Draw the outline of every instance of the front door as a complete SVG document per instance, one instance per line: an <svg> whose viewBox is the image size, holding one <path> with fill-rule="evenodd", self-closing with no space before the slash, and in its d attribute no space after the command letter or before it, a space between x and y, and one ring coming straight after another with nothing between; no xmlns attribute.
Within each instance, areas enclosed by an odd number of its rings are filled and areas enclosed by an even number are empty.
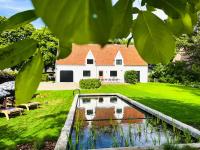
<svg viewBox="0 0 200 150"><path fill-rule="evenodd" d="M99 77L102 78L103 78L103 71L99 71Z"/></svg>

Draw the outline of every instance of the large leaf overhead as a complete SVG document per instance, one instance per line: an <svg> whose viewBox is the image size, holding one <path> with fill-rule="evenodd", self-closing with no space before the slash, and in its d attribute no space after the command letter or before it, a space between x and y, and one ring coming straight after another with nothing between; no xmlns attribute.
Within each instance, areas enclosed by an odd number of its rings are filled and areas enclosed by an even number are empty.
<svg viewBox="0 0 200 150"><path fill-rule="evenodd" d="M26 39L21 41L20 41L10 45L4 48L1 48L0 51L0 70L4 70L3 69L12 67L18 64L27 59L31 56L32 56L35 51L37 47L37 42L34 40L30 39Z"/></svg>
<svg viewBox="0 0 200 150"><path fill-rule="evenodd" d="M92 42L102 43L106 43L108 41L112 24L112 5L111 0L55 0L32 0L34 6L36 10L36 14L41 17L50 29L61 41L65 41L69 43L76 43L80 44Z"/></svg>
<svg viewBox="0 0 200 150"><path fill-rule="evenodd" d="M24 66L23 67L20 71L16 78L15 88L15 92L16 102L18 104L26 103L32 99L32 95L36 92L38 86L41 80L42 73L43 69L43 63L42 56L39 50L28 63Z"/></svg>
<svg viewBox="0 0 200 150"><path fill-rule="evenodd" d="M171 32L166 26L162 20L161 20L151 12L140 12L134 24L133 36L134 36L135 45L138 51L143 58L145 60L149 63L151 64L155 64L160 62L163 63L168 63L175 53L175 42L173 36Z"/></svg>
<svg viewBox="0 0 200 150"><path fill-rule="evenodd" d="M116 19L113 19L113 23L112 27L111 38L123 38L128 36L130 32L130 30L132 23L132 16L133 10L132 6L133 0L120 0L114 5L113 10L113 17Z"/></svg>
<svg viewBox="0 0 200 150"><path fill-rule="evenodd" d="M4 23L0 24L0 32L2 32L4 30L15 28L25 24L29 23L38 18L36 15L34 10L26 10L28 11L21 12L16 14L11 17L6 21Z"/></svg>
<svg viewBox="0 0 200 150"><path fill-rule="evenodd" d="M147 3L147 5L152 6L156 8L162 9L166 14L173 18L178 18L183 14L185 13L186 8L187 4L187 0L144 0L142 1Z"/></svg>

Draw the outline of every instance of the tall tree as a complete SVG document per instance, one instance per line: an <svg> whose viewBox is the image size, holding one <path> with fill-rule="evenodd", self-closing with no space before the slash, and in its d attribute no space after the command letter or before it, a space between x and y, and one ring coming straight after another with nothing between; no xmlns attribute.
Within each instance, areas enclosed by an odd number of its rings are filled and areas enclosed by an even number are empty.
<svg viewBox="0 0 200 150"><path fill-rule="evenodd" d="M47 28L43 28L41 29L35 30L32 35L31 38L32 38L38 41L38 47L39 47L41 52L43 56L44 65L45 71L50 67L54 69L55 67L55 63L56 57L58 46L58 39L54 36L53 35Z"/></svg>

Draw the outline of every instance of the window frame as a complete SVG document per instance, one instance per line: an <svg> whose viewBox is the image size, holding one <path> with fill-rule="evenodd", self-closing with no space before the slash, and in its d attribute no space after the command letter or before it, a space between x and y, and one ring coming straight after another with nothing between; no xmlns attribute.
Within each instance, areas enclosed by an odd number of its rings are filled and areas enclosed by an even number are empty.
<svg viewBox="0 0 200 150"><path fill-rule="evenodd" d="M122 65L123 63L122 59L116 59L115 61L116 65ZM120 61L120 64L117 63Z"/></svg>
<svg viewBox="0 0 200 150"><path fill-rule="evenodd" d="M94 59L88 59L86 60L87 62L86 63L90 65L93 64L94 64ZM91 61L91 62L90 63L90 61Z"/></svg>
<svg viewBox="0 0 200 150"><path fill-rule="evenodd" d="M110 77L117 77L118 73L117 74L117 70L111 70L110 73ZM116 72L116 75L112 75L113 72Z"/></svg>
<svg viewBox="0 0 200 150"><path fill-rule="evenodd" d="M91 71L89 70L83 70L83 77L91 77ZM89 75L84 74L85 72L89 72Z"/></svg>

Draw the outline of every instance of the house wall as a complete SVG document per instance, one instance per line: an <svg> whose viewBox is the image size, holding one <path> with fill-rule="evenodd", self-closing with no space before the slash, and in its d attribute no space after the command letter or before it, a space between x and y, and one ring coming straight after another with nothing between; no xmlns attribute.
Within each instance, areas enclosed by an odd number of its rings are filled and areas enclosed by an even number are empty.
<svg viewBox="0 0 200 150"><path fill-rule="evenodd" d="M119 79L118 83L119 82L123 83L124 81L124 75L125 71L131 70L140 71L140 82L145 83L148 81L148 66L125 66L121 65L117 66L118 65L108 66L104 66L86 65L56 65L55 71L56 73L56 82L60 82L60 71L63 70L71 70L74 72L73 81L75 82L79 82L79 80L83 79L94 78L98 78L99 76L99 71L103 71L103 78L106 79L112 78L114 77L110 77L110 70L117 71L117 78ZM91 72L91 76L89 77L83 77L83 70L90 70Z"/></svg>

